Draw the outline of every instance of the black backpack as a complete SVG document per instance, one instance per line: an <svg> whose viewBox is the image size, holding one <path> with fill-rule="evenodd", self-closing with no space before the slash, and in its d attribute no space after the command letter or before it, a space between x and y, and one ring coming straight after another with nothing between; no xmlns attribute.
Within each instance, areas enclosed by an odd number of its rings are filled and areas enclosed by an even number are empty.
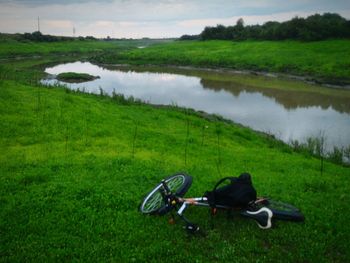
<svg viewBox="0 0 350 263"><path fill-rule="evenodd" d="M237 177L226 177L222 179L217 183L212 191L208 191L203 195L208 198L208 202L210 206L214 208L219 205L228 206L234 208L242 208L247 207L249 203L256 200L257 196L256 191L252 184L251 177L249 173L244 173ZM228 184L219 188L217 187L227 180L230 180L230 184Z"/></svg>

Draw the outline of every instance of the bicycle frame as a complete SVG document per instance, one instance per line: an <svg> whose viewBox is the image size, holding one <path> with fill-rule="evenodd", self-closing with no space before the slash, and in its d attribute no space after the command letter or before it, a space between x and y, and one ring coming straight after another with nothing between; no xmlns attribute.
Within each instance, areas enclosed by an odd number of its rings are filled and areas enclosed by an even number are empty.
<svg viewBox="0 0 350 263"><path fill-rule="evenodd" d="M196 197L192 198L178 198L179 202L180 202L183 204L177 212L177 214L181 216L184 212L189 206L197 206L210 207L208 200L206 197ZM227 207L229 206L216 205L216 208L225 209L233 209L229 207Z"/></svg>
<svg viewBox="0 0 350 263"><path fill-rule="evenodd" d="M164 215L170 212L172 221L173 223L175 215L179 216L186 224L185 228L190 232L194 232L200 228L188 220L184 215L185 211L191 206L209 207L212 211L212 215L216 213L217 209L226 210L242 216L254 219L260 228L267 229L271 227L271 223L272 217L277 220L280 220L296 222L304 222L304 216L299 209L290 204L278 201L268 198L251 198L252 201L243 207L230 206L222 203L215 202L215 196L212 198L211 196L187 198L183 197L190 188L192 181L192 177L184 173L177 173L165 178L150 191L143 199L139 207L139 211L144 214L153 215ZM228 178L223 178L220 182L227 179ZM247 174L242 174L240 176L244 176Z"/></svg>
<svg viewBox="0 0 350 263"><path fill-rule="evenodd" d="M167 186L165 181L162 181L163 189L164 192L163 197L164 200L167 205L167 209L171 210L172 209L179 205L180 206L176 213L186 224L186 229L192 232L199 230L199 227L188 220L184 215L184 213L189 206L213 207L208 203L208 198L206 197L183 198L173 195ZM236 210L240 215L254 219L257 221L259 227L263 229L267 229L271 227L271 220L273 215L271 210L265 207L264 207L256 211L250 211L246 209L240 209ZM222 209L231 210L235 210L231 207L222 205L216 205L215 208Z"/></svg>

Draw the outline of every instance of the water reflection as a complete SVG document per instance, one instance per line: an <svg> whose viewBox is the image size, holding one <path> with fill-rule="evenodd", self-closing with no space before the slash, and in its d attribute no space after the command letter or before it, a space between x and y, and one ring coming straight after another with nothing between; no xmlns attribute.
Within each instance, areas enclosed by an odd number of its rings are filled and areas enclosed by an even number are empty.
<svg viewBox="0 0 350 263"><path fill-rule="evenodd" d="M294 109L301 107L319 106L323 109L327 109L331 107L337 111L342 112L350 113L350 91L347 92L349 96L343 96L336 90L332 90L333 95L328 92L325 94L320 92L320 90L327 90L326 88L320 87L311 91L287 89L289 90L270 88L263 88L254 86L239 82L235 82L235 76L231 74L213 71L208 71L184 68L162 68L156 67L136 68L118 67L117 69L123 72L127 72L131 70L140 73L145 73L149 72L156 73L160 72L165 73L196 77L200 78L200 82L203 87L211 90L215 90L219 91L223 89L237 96L243 91L248 92L258 92L277 101L278 103L283 105L287 109ZM261 81L274 82L279 81L275 79L260 77ZM247 75L246 79L254 77L255 76ZM116 67L108 67L112 70ZM230 78L226 79L229 74ZM278 84L282 86L284 84Z"/></svg>
<svg viewBox="0 0 350 263"><path fill-rule="evenodd" d="M263 89L255 87L249 86L236 85L227 81L210 80L202 79L201 82L204 88L219 90L224 89L232 93L233 95L238 96L242 91L251 92L257 92L261 93L265 96L273 99L280 104L281 104L287 109L294 109L302 107L319 106L324 109L332 108L339 112L343 112L350 113L350 104L349 97L329 96L329 94L325 94L314 92L310 92L290 90L272 89L265 88Z"/></svg>
<svg viewBox="0 0 350 263"><path fill-rule="evenodd" d="M139 69L118 68L113 70L104 68L88 63L75 62L61 65L46 69L47 73L54 74L71 71L98 75L102 78L93 81L77 84L66 84L73 89L84 89L89 92L99 93L100 88L111 95L113 91L156 104L176 104L183 107L188 107L207 112L219 114L236 122L250 127L257 130L271 133L285 141L295 140L304 141L309 137L317 137L322 133L326 135L328 150L334 146L345 146L350 145L350 112L349 93L345 96L339 96L337 90L325 93L323 89L308 91L291 89L261 88L244 83L241 76L236 78L230 74L224 74L215 72L179 69L162 69L162 73L157 68ZM275 80L267 79L257 81L264 85ZM56 80L45 80L44 83L53 84ZM247 76L247 82L253 76Z"/></svg>

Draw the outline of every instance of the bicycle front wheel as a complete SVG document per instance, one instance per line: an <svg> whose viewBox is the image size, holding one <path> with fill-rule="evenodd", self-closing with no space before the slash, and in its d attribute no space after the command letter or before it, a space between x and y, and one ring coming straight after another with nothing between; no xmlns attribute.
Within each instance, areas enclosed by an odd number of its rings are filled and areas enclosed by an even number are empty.
<svg viewBox="0 0 350 263"><path fill-rule="evenodd" d="M150 191L143 199L139 207L140 212L144 214L159 214L159 210L163 209L166 205L162 195L162 183L160 183ZM179 197L183 197L186 193L190 187L192 183L192 177L184 173L179 173L168 177L164 179L168 187L172 193Z"/></svg>

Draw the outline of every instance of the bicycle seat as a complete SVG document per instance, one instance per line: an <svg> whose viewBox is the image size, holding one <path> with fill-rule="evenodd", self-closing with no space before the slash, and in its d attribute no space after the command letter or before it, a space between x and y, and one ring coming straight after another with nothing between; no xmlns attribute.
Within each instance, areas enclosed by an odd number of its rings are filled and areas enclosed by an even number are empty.
<svg viewBox="0 0 350 263"><path fill-rule="evenodd" d="M262 207L262 208L256 211L251 211L247 210L242 212L241 214L244 216L254 219L257 223L259 227L263 229L267 229L271 227L272 225L271 220L273 215L272 211L268 208L266 207Z"/></svg>

